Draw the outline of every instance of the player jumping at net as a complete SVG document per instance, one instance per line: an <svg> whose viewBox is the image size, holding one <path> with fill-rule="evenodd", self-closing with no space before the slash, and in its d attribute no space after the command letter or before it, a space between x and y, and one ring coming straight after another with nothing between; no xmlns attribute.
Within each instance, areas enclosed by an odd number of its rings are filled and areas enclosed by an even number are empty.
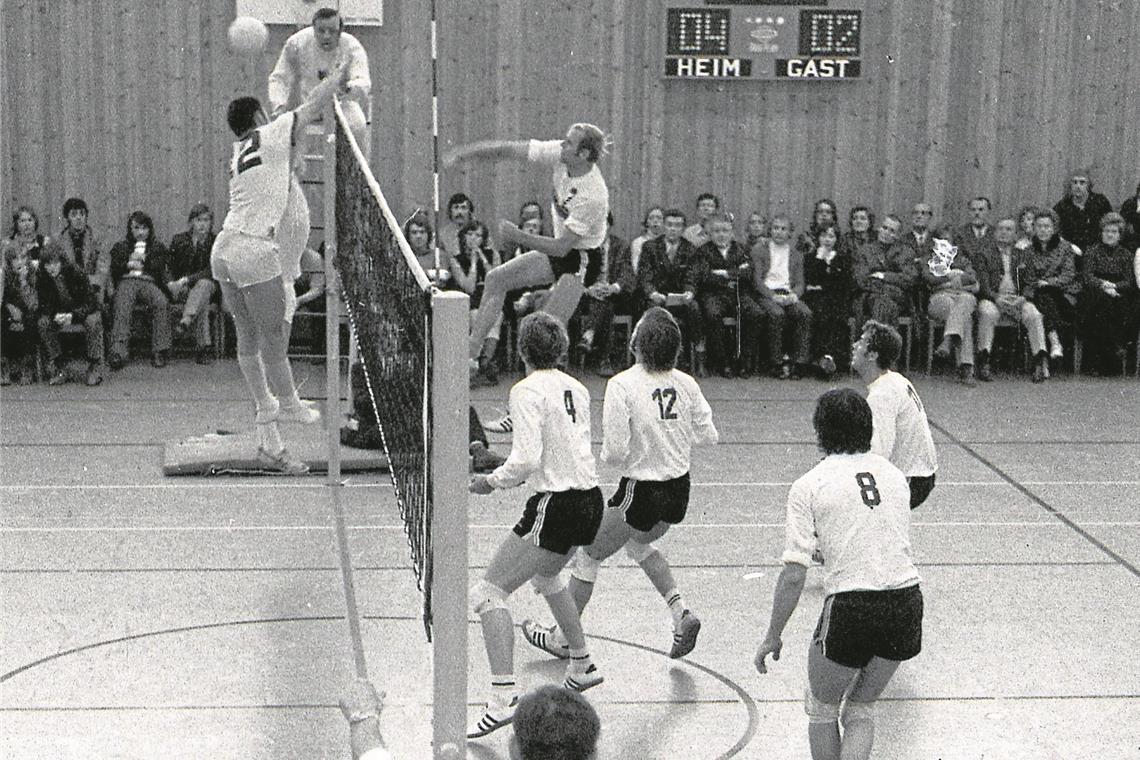
<svg viewBox="0 0 1140 760"><path fill-rule="evenodd" d="M300 214L300 210L289 206L295 145L301 128L316 119L342 83L347 71L342 66L314 88L306 102L270 121L257 97L240 97L228 104L227 121L236 138L230 164L230 207L211 253L212 276L218 281L227 308L233 316L237 340L238 364L255 402L259 465L288 474L305 474L309 468L285 449L277 424L283 422L315 423L321 417L318 411L300 400L286 354L291 320L292 281L283 265L281 247L276 235L283 221L297 223L292 213Z"/></svg>
<svg viewBox="0 0 1140 760"><path fill-rule="evenodd" d="M892 369L902 349L902 339L897 330L885 324L872 320L864 324L860 339L853 345L851 365L868 387L867 401L872 411L874 423L871 450L886 458L902 471L907 478L911 492L910 507L915 509L926 500L934 488L937 465L937 456L924 406L916 390L906 377Z"/></svg>
<svg viewBox="0 0 1140 760"><path fill-rule="evenodd" d="M514 673L514 627L506 599L528 580L543 595L569 643L569 664L563 685L580 692L602 683L603 676L590 659L576 607L561 572L573 547L588 545L595 540L604 508L591 446L590 395L581 383L556 368L566 357L569 342L564 326L550 315L539 311L521 320L518 345L528 374L511 388L509 406L516 420L512 449L505 463L489 474L473 476L468 490L485 496L498 488L511 488L526 482L538 492L527 500L521 519L500 544L481 580L470 589L473 610L480 617L491 674L491 693L485 711L468 734L470 739L484 736L512 721L519 692Z"/></svg>
<svg viewBox="0 0 1140 760"><path fill-rule="evenodd" d="M767 674L766 658L780 659L783 630L799 602L812 555L819 547L828 558L824 582L825 600L809 650L805 708L809 723L809 741L813 760L865 760L870 757L874 735L874 705L902 661L915 657L921 650L923 599L910 550L910 492L903 473L883 457L871 451L872 411L866 401L854 389L838 389L821 395L812 420L824 459L790 487L786 509L786 543L766 634L753 659L758 672Z"/></svg>
<svg viewBox="0 0 1140 760"><path fill-rule="evenodd" d="M601 268L603 244L607 234L607 216L609 212L609 191L596 162L607 152L607 139L602 130L592 124L576 123L571 126L562 140L481 141L451 149L444 157L445 168L465 159L488 157L522 160L553 167L553 190L552 205L553 237L527 233L511 222L502 219L498 229L500 246L517 243L525 253L489 271L486 276L482 298L471 329L469 351L473 371L477 371L484 341L502 310L506 293L513 290L549 286L568 273L589 282ZM565 321L571 315L560 315Z"/></svg>
<svg viewBox="0 0 1140 760"><path fill-rule="evenodd" d="M699 618L688 609L666 559L653 543L684 519L689 501L691 446L719 441L710 406L694 378L674 368L681 345L681 331L674 317L662 307L649 308L635 327L631 341L636 365L614 376L607 384L603 409L603 461L620 466L622 474L618 489L609 502L596 540L576 553L569 590L581 614L591 597L601 563L622 548L642 568L666 603L673 619L673 639L669 657L680 658L693 651L701 625ZM534 646L563 659L569 656L569 646L559 628L547 628L528 620L523 622L524 637Z"/></svg>

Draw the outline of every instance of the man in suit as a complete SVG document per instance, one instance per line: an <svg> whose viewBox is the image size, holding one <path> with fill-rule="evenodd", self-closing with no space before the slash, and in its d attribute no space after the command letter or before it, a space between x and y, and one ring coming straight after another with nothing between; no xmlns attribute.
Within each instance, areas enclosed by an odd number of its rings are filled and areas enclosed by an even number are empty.
<svg viewBox="0 0 1140 760"><path fill-rule="evenodd" d="M1102 217L1113 210L1106 196L1093 190L1093 183L1090 173L1086 171L1077 171L1070 176L1068 190L1063 198L1054 205L1053 209L1060 218L1059 233L1064 239L1080 248L1083 252L1100 240L1100 222Z"/></svg>
<svg viewBox="0 0 1140 760"><path fill-rule="evenodd" d="M899 317L910 311L917 274L914 249L899 240L901 222L895 214L888 214L879 226L876 239L861 246L856 254L855 267L856 285L862 296L865 317L893 326L897 325Z"/></svg>
<svg viewBox="0 0 1140 760"><path fill-rule="evenodd" d="M597 281L587 286L579 307L583 317L581 335L578 346L598 367L598 374L603 377L611 377L616 373L611 364L612 348L612 324L615 313L630 315L634 324L644 309L641 295L637 290L637 279L631 262L630 245L612 232L613 218L612 212L607 215L608 234L602 245L602 263Z"/></svg>
<svg viewBox="0 0 1140 760"><path fill-rule="evenodd" d="M766 325L768 356L767 368L769 373L780 379L798 379L809 369L811 346L811 311L801 299L804 293L803 252L792 240L793 226L787 215L779 214L771 220L768 237L758 241L751 250L753 274L752 281ZM791 343L789 362L784 362L786 330Z"/></svg>
<svg viewBox="0 0 1140 760"><path fill-rule="evenodd" d="M647 305L661 305L672 313L680 325L684 342L695 347L698 354L698 366L692 369L699 375L702 371L704 349L700 309L696 299L697 286L696 277L699 267L695 248L682 236L685 229L685 214L675 207L666 211L664 217L664 234L643 246L638 279Z"/></svg>
<svg viewBox="0 0 1140 760"><path fill-rule="evenodd" d="M698 289L698 298L703 316L703 323L710 369L726 377L733 377L737 372L734 362L736 347L726 348L722 320L726 317L737 317L740 341L739 372L745 375L754 362L759 342L759 326L764 314L756 299L751 280L752 261L749 252L733 238L733 220L728 214L721 212L707 220L711 239L696 251L700 262Z"/></svg>

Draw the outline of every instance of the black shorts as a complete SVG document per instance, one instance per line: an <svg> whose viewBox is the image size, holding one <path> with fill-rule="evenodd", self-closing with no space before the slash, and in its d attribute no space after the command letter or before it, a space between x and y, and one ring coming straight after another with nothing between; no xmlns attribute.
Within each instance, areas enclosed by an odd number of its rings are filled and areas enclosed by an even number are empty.
<svg viewBox="0 0 1140 760"><path fill-rule="evenodd" d="M581 256L587 256L584 284L591 284L596 280L601 270L602 252L600 248L593 249L573 249L564 256L560 257L548 256L555 283L563 274L577 274L581 266Z"/></svg>
<svg viewBox="0 0 1140 760"><path fill-rule="evenodd" d="M622 476L617 490L608 503L610 508L622 510L627 524L636 530L644 532L649 531L659 523L678 524L684 520L689 502L690 488L690 478L687 474L665 481L636 481Z"/></svg>
<svg viewBox="0 0 1140 760"><path fill-rule="evenodd" d="M928 476L912 476L907 478L908 483L910 490L910 507L912 510L916 508L924 502L935 487L935 473Z"/></svg>
<svg viewBox="0 0 1140 760"><path fill-rule="evenodd" d="M900 589L875 591L854 591L835 594L826 599L813 638L813 646L819 646L827 659L849 668L863 668L875 657L889 660L902 661L912 658L921 651L923 598L918 584Z"/></svg>
<svg viewBox="0 0 1140 760"><path fill-rule="evenodd" d="M527 502L522 517L512 530L516 535L552 552L565 555L575 546L587 546L593 543L601 523L604 507L604 500L600 489L596 487L588 490L575 490L535 493Z"/></svg>

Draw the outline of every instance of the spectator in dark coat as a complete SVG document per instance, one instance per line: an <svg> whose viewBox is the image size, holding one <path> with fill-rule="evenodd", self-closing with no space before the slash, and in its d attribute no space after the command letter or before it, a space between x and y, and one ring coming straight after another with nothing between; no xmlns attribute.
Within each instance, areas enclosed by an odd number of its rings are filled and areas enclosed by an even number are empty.
<svg viewBox="0 0 1140 760"><path fill-rule="evenodd" d="M1058 331L1065 325L1073 323L1073 310L1080 288L1076 275L1074 246L1058 232L1058 215L1054 210L1044 209L1037 212L1034 222L1035 235L1023 261L1023 272L1020 276L1022 295L1034 304L1043 316L1046 335L1050 348L1050 358L1059 359L1064 355Z"/></svg>
<svg viewBox="0 0 1140 760"><path fill-rule="evenodd" d="M1093 191L1093 183L1090 174L1084 171L1077 171L1070 176L1068 189L1064 197L1054 205L1053 209L1059 217L1059 225L1056 231L1063 238L1083 251L1100 240L1100 230L1099 226L1101 218L1112 210L1111 204L1103 194Z"/></svg>
<svg viewBox="0 0 1140 760"><path fill-rule="evenodd" d="M849 320L851 313L851 303L854 286L852 255L842 246L837 226L826 226L818 232L816 246L811 250L804 252L805 303L812 312L812 355L823 376L828 379L838 371L846 372L849 367L851 339Z"/></svg>
<svg viewBox="0 0 1140 760"><path fill-rule="evenodd" d="M1112 212L1103 217L1101 223L1101 240L1085 252L1080 300L1081 330L1089 358L1089 368L1094 374L1111 372L1119 369L1128 344L1136 339L1138 298L1133 253L1119 243L1126 223L1120 214Z"/></svg>
<svg viewBox="0 0 1140 760"><path fill-rule="evenodd" d="M685 342L698 350L698 366L693 369L696 374L703 374L703 357L704 349L700 310L696 299L698 258L692 244L682 236L685 229L685 217L683 212L676 208L665 211L663 235L644 244L641 256L639 278L646 303L667 308L678 321ZM682 353L682 365L687 364Z"/></svg>
<svg viewBox="0 0 1140 760"><path fill-rule="evenodd" d="M29 384L34 381L35 373L34 352L37 346L38 296L36 283L38 272L25 248L6 239L1 247L3 259L3 281L2 304L0 308L0 372L4 386L9 383L13 370L18 373L20 384Z"/></svg>
<svg viewBox="0 0 1140 760"><path fill-rule="evenodd" d="M1120 208L1120 213L1126 224L1122 244L1129 250L1135 252L1140 246L1140 184L1137 184L1136 193L1122 202Z"/></svg>
<svg viewBox="0 0 1140 760"><path fill-rule="evenodd" d="M698 297L703 315L708 359L711 369L726 377L748 373L755 364L760 341L760 326L764 317L751 279L752 263L750 252L733 239L733 221L728 214L721 212L708 219L710 239L698 249L697 254L701 261L698 284ZM736 357L736 346L726 347L723 323L725 317L737 318L740 335L740 356Z"/></svg>
<svg viewBox="0 0 1140 760"><path fill-rule="evenodd" d="M135 302L141 300L147 309L152 332L152 365L158 368L165 367L171 342L171 322L169 312L170 294L166 284L170 281L167 249L156 238L151 217L144 212L134 211L128 218L126 236L111 249L111 274L114 285L114 312L109 359L112 369L119 369L126 364Z"/></svg>
<svg viewBox="0 0 1140 760"><path fill-rule="evenodd" d="M209 364L212 359L208 304L217 300L218 292L217 284L211 277L210 255L215 237L212 211L203 203L197 203L191 208L188 219L189 229L174 236L171 241L169 267L171 279L168 286L173 302L183 302L181 317L174 330L179 337L194 329L198 364Z"/></svg>
<svg viewBox="0 0 1140 760"><path fill-rule="evenodd" d="M101 313L94 299L90 282L86 275L66 261L58 246L49 246L42 255L39 275L37 279L37 292L39 303L39 335L48 355L50 380L49 384L58 385L67 381L62 360L63 354L60 341L60 331L71 325L81 326L84 330L87 363L86 384L92 386L102 383L102 364L104 352L104 331Z"/></svg>

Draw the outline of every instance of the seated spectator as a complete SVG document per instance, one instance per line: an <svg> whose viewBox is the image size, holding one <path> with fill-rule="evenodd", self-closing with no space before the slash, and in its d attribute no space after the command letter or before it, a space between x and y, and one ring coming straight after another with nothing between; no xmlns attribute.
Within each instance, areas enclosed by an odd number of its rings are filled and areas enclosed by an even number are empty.
<svg viewBox="0 0 1140 760"><path fill-rule="evenodd" d="M652 206L646 211L642 225L642 233L633 239L630 243L630 259L635 275L640 264L643 247L645 243L658 237L663 234L664 224L664 208L660 206Z"/></svg>
<svg viewBox="0 0 1140 760"><path fill-rule="evenodd" d="M450 281L449 265L451 260L446 252L435 244L434 231L428 215L420 210L418 210L404 222L403 232L416 259L427 275L437 286L444 288Z"/></svg>
<svg viewBox="0 0 1140 760"><path fill-rule="evenodd" d="M65 261L85 274L96 289L96 303L100 306L110 299L110 251L103 250L89 224L89 211L86 203L80 198L73 197L66 200L63 206L62 214L66 225L58 238Z"/></svg>
<svg viewBox="0 0 1140 760"><path fill-rule="evenodd" d="M978 260L977 251L983 247L992 247L994 243L994 232L989 222L989 217L992 207L991 201L982 195L970 200L968 207L970 220L952 233L950 242L954 245L972 261Z"/></svg>
<svg viewBox="0 0 1140 760"><path fill-rule="evenodd" d="M1053 206L1058 218L1056 233L1071 244L1079 248L1078 255L1100 239L1100 231L1099 224L1102 217L1113 210L1106 196L1093 190L1092 176L1086 171L1077 171L1070 175L1065 196Z"/></svg>
<svg viewBox="0 0 1140 760"><path fill-rule="evenodd" d="M1126 355L1125 347L1136 340L1138 312L1137 282L1134 267L1134 254L1120 243L1126 223L1122 215L1111 211L1101 219L1101 240L1085 252L1080 300L1083 341L1086 347L1090 374L1109 374L1119 370Z"/></svg>
<svg viewBox="0 0 1140 760"><path fill-rule="evenodd" d="M929 318L944 323L942 342L933 352L942 359L950 359L956 355L960 382L970 387L976 385L974 374L974 315L977 307L976 294L980 287L971 259L962 248L954 247L950 241L953 231L944 228L936 237L934 259L923 264L920 270L922 278L930 292L928 310Z"/></svg>
<svg viewBox="0 0 1140 760"><path fill-rule="evenodd" d="M696 375L704 375L704 347L701 328L700 308L696 300L697 283L695 278L698 264L695 247L682 236L685 228L685 215L679 209L673 208L664 212L664 230L662 236L646 243L642 251L639 278L647 305L662 306L671 312L678 321L684 341L697 352L697 367L691 368ZM682 353L682 366L688 365Z"/></svg>
<svg viewBox="0 0 1140 760"><path fill-rule="evenodd" d="M470 221L459 230L459 252L451 258L449 265L450 279L456 288L468 294L470 298L471 317L473 321L480 305L487 273L501 264L498 252L489 246L489 232L486 225L478 221ZM484 341L479 360L479 372L486 381L492 384L499 382L495 365L495 356L500 336L502 318L500 314L493 324Z"/></svg>
<svg viewBox="0 0 1140 760"><path fill-rule="evenodd" d="M603 377L611 377L616 373L611 361L613 350L611 339L613 334L612 325L615 314L619 312L631 316L635 323L643 308L636 303L637 298L636 277L630 262L630 248L623 239L613 233L613 216L610 212L607 217L608 234L602 246L602 265L597 281L587 286L578 310L583 312L581 335L578 349L586 352L589 363L598 367L598 374Z"/></svg>
<svg viewBox="0 0 1140 760"><path fill-rule="evenodd" d="M732 377L739 373L746 376L755 365L760 341L760 324L764 317L751 277L752 263L750 252L733 239L733 221L727 213L721 213L711 217L708 223L711 239L697 250L699 265L698 276L698 299L703 315L709 368L725 377ZM726 347L722 320L726 317L738 318L738 329L740 333L740 356L736 357L736 346Z"/></svg>
<svg viewBox="0 0 1140 760"><path fill-rule="evenodd" d="M803 252L792 242L793 224L786 215L778 214L771 220L769 237L758 242L751 251L753 286L765 321L768 356L766 371L774 377L781 379L798 379L808 371L811 354L811 310L800 300L805 292ZM785 330L789 332L792 347L788 350L791 358L785 363Z"/></svg>
<svg viewBox="0 0 1140 760"><path fill-rule="evenodd" d="M876 240L863 244L855 253L855 273L856 285L862 299L863 317L897 327L898 318L910 311L917 274L913 249L898 240L901 224L900 219L889 213L880 224Z"/></svg>
<svg viewBox="0 0 1140 760"><path fill-rule="evenodd" d="M2 303L0 307L0 372L4 385L9 384L15 371L22 386L32 383L35 378L35 352L38 346L37 329L39 310L37 281L39 274L30 257L26 248L9 240L2 247L4 265Z"/></svg>
<svg viewBox="0 0 1140 760"><path fill-rule="evenodd" d="M204 203L197 203L191 208L188 221L190 230L176 234L172 239L169 254L169 274L173 279L167 285L172 301L183 303L181 317L175 328L175 335L180 338L194 328L197 364L210 364L213 358L208 306L220 294L217 284L211 277L210 255L215 236L213 228L213 214Z"/></svg>
<svg viewBox="0 0 1140 760"><path fill-rule="evenodd" d="M112 369L118 370L127 363L135 302L141 300L146 307L152 334L152 365L158 368L166 367L171 341L171 325L169 315L170 299L166 284L170 279L167 250L156 238L151 217L142 211L134 211L129 215L126 237L114 245L111 251L111 274L114 288L113 313L109 359Z"/></svg>
<svg viewBox="0 0 1140 760"><path fill-rule="evenodd" d="M833 200L826 198L817 201L814 205L811 220L806 230L802 233L797 241L797 245L805 255L814 250L818 244L818 234L822 229L836 225L838 221L838 208Z"/></svg>
<svg viewBox="0 0 1140 760"><path fill-rule="evenodd" d="M744 244L746 250L751 251L752 247L762 238L768 237L768 218L763 214L759 212L752 212L749 216L746 231L745 243Z"/></svg>
<svg viewBox="0 0 1140 760"><path fill-rule="evenodd" d="M977 378L985 382L992 379L990 362L995 330L1000 318L1004 316L1024 326L1035 362L1034 382L1041 382L1048 378L1048 358L1046 349L1043 317L1034 304L1021 295L1020 279L1024 269L1023 261L1027 254L1016 245L1020 223L1012 217L999 220L994 229L995 247L980 250L980 256L974 263L979 285L977 313Z"/></svg>
<svg viewBox="0 0 1140 760"><path fill-rule="evenodd" d="M694 249L698 248L710 239L708 227L708 221L712 216L720 211L720 200L715 194L704 192L697 197L696 204L697 221L692 225L686 228L683 234L684 238L692 245Z"/></svg>
<svg viewBox="0 0 1140 760"><path fill-rule="evenodd" d="M1032 204L1025 206L1020 209L1016 218L1017 224L1017 232L1014 244L1018 250L1025 250L1031 247L1034 236L1034 220L1040 207Z"/></svg>
<svg viewBox="0 0 1140 760"><path fill-rule="evenodd" d="M1120 213L1126 224L1122 244L1129 250L1134 250L1140 247L1140 185L1138 183L1135 194L1122 202L1120 208Z"/></svg>
<svg viewBox="0 0 1140 760"><path fill-rule="evenodd" d="M72 325L82 326L84 331L87 362L86 385L95 386L102 382L102 364L104 352L104 332L101 313L94 299L90 283L85 275L65 260L60 247L48 246L42 255L36 286L39 305L38 333L49 357L49 385L60 385L67 381L60 338L61 330Z"/></svg>
<svg viewBox="0 0 1140 760"><path fill-rule="evenodd" d="M904 238L906 244L912 248L915 254L915 268L920 273L930 260L934 251L933 212L931 205L923 201L915 204L912 210L912 227ZM921 277L916 281L914 299L916 316L922 317L918 325L921 334L926 331L925 316L928 312L929 302L929 291Z"/></svg>
<svg viewBox="0 0 1140 760"><path fill-rule="evenodd" d="M850 365L851 330L848 321L851 314L851 302L854 285L853 272L853 256L842 248L837 225L833 224L821 228L817 233L817 246L804 254L804 302L812 312L812 356L825 379L831 378L837 371L847 372Z"/></svg>
<svg viewBox="0 0 1140 760"><path fill-rule="evenodd" d="M521 229L529 219L537 219L539 223L536 230L533 234L542 235L546 234L542 208L538 201L532 199L524 202L520 207L518 219L518 224ZM503 262L509 261L521 252L521 246L517 243L511 241L500 253Z"/></svg>
<svg viewBox="0 0 1140 760"><path fill-rule="evenodd" d="M1072 244L1061 236L1058 230L1058 213L1051 209L1041 209L1036 212L1034 223L1034 238L1023 262L1024 272L1021 276L1021 294L1034 304L1043 316L1050 358L1059 359L1063 357L1063 350L1059 334L1060 328L1073 322L1073 310L1080 288L1075 269L1075 252Z"/></svg>
<svg viewBox="0 0 1140 760"><path fill-rule="evenodd" d="M459 252L459 230L474 218L474 202L464 193L460 192L452 195L449 199L447 209L447 221L442 223L436 237L437 243L447 254L449 259Z"/></svg>
<svg viewBox="0 0 1140 760"><path fill-rule="evenodd" d="M12 234L5 242L6 246L14 247L26 253L30 264L37 267L43 250L53 241L50 237L39 233L39 223L38 216L30 206L23 205L17 209L12 218Z"/></svg>
<svg viewBox="0 0 1140 760"><path fill-rule="evenodd" d="M856 255L862 246L874 240L872 230L875 225L875 215L867 206L858 205L849 210L849 226L842 239L843 247Z"/></svg>

